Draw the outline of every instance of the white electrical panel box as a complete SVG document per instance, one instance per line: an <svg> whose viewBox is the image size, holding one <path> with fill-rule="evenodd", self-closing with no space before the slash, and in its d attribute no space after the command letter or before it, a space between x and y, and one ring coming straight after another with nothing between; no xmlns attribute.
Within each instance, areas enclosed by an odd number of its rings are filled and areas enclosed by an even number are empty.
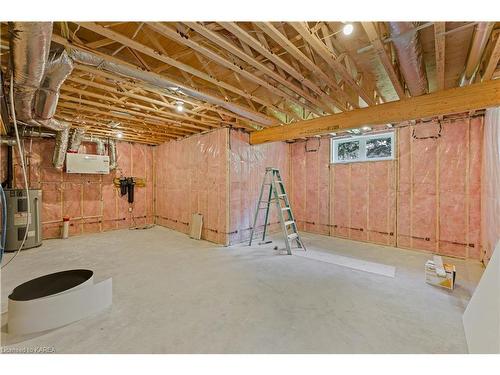
<svg viewBox="0 0 500 375"><path fill-rule="evenodd" d="M109 174L109 156L105 155L82 154L78 153L66 153L66 173L72 173L95 174Z"/></svg>

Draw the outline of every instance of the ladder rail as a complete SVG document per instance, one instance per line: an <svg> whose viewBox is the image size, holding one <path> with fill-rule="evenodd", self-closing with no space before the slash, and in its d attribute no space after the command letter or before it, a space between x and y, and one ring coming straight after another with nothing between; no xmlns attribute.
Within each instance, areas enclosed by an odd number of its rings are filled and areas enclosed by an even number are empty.
<svg viewBox="0 0 500 375"><path fill-rule="evenodd" d="M251 229L251 234L249 242L249 246L251 245L254 237L259 213L260 209L266 209L265 218L262 236L262 243L265 243L267 233L267 229L271 204L275 202L278 212L278 217L286 248L288 254L292 256L290 241L296 241L298 248L306 249L299 234L297 225L284 184L279 169L268 167L266 170L261 188L254 218L254 223ZM266 201L261 200L264 195L266 186L270 186ZM262 207L263 202L266 206Z"/></svg>

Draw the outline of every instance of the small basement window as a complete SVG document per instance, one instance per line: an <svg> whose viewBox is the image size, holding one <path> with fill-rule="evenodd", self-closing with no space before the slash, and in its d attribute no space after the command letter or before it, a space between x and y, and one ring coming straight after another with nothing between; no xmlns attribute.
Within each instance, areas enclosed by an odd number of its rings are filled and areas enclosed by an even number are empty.
<svg viewBox="0 0 500 375"><path fill-rule="evenodd" d="M389 132L370 135L363 135L340 139L331 139L331 163L345 163L371 161L388 160L394 159L394 132Z"/></svg>

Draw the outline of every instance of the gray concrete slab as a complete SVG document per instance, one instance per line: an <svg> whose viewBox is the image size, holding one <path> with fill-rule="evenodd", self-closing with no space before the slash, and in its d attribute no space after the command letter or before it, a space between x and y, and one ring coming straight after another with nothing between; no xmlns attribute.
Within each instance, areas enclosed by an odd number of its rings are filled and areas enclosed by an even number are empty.
<svg viewBox="0 0 500 375"><path fill-rule="evenodd" d="M40 275L72 268L88 268L94 270L97 280L113 277L113 306L105 312L61 328L28 337L11 337L5 331L6 313L2 314L2 343L9 351L13 348L53 347L57 353L465 353L466 345L461 318L466 305L482 273L482 265L474 261L451 260L457 267L457 288L453 293L424 283L424 264L429 254L304 233L303 238L309 249L396 266L396 278L387 277L296 256L280 255L271 244L262 247L239 245L225 248L203 241L194 240L183 234L159 227L148 230L136 231L123 230L76 237L65 240L46 240L42 247L22 252L16 260L1 273L2 313L7 309L7 295L16 285Z"/></svg>

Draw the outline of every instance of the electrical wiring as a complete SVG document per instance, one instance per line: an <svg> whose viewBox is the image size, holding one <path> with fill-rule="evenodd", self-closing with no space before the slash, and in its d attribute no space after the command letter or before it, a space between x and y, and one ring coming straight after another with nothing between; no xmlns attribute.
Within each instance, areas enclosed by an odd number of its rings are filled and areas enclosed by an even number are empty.
<svg viewBox="0 0 500 375"><path fill-rule="evenodd" d="M13 75L11 75L10 84L10 88L9 92L10 96L10 102L11 114L13 121L15 131L16 139L23 176L25 187L27 203L27 213L26 226L24 236L22 242L13 257L3 265L1 266L1 270L2 269L12 262L17 256L23 247L26 241L28 235L31 216L31 211L29 195L29 187L27 177L26 168L23 151L21 145L17 123L14 104L13 81Z"/></svg>

